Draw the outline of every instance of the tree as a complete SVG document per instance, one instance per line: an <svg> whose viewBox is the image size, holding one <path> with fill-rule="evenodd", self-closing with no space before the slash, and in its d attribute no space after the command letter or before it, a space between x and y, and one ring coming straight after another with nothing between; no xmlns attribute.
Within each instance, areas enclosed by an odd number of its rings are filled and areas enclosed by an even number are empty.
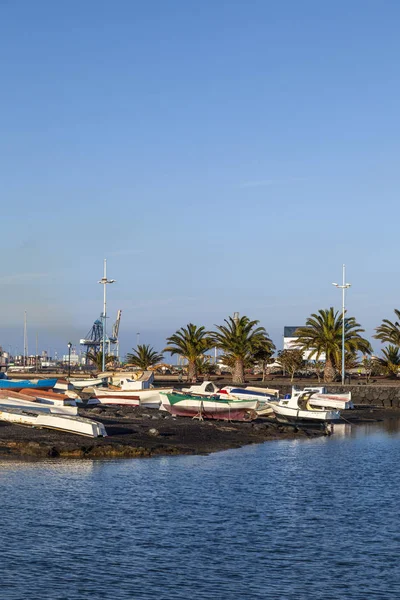
<svg viewBox="0 0 400 600"><path fill-rule="evenodd" d="M288 372L291 377L291 382L293 382L294 377L295 373L299 370L304 366L305 362L303 358L303 352L298 349L287 349L278 352L278 362L281 366L283 370Z"/></svg>
<svg viewBox="0 0 400 600"><path fill-rule="evenodd" d="M267 369L267 365L272 361L272 357L276 348L272 341L267 336L255 349L253 356L253 360L261 366L262 372L262 381L265 381Z"/></svg>
<svg viewBox="0 0 400 600"><path fill-rule="evenodd" d="M385 373L391 377L396 377L399 371L400 361L400 354L399 349L397 346L389 344L387 347L382 350L383 358L379 358L379 362L383 369Z"/></svg>
<svg viewBox="0 0 400 600"><path fill-rule="evenodd" d="M295 333L297 338L296 344L303 350L308 350L310 353L309 358L319 360L324 353L325 355L324 382L333 382L337 372L340 368L341 363L342 343L342 333L343 321L342 314L332 308L326 309L320 309L317 313L313 313L307 320L305 326L297 329ZM356 321L354 317L345 317L344 321L345 345L345 352L354 355L359 351L369 355L372 351L369 341L359 335L365 331Z"/></svg>
<svg viewBox="0 0 400 600"><path fill-rule="evenodd" d="M86 356L86 359L88 363L92 363L96 368L98 371L102 371L103 353L102 351L98 351L97 353L92 352L88 352ZM106 354L105 359L105 365L107 365L115 362L116 358L115 356Z"/></svg>
<svg viewBox="0 0 400 600"><path fill-rule="evenodd" d="M197 373L206 377L210 375L215 374L217 370L217 365L210 360L211 357L208 355L203 355L197 359L196 364L197 369Z"/></svg>
<svg viewBox="0 0 400 600"><path fill-rule="evenodd" d="M325 364L323 361L317 360L312 363L311 367L317 376L318 380L318 383L320 383L321 379L321 374L322 374L324 370Z"/></svg>
<svg viewBox="0 0 400 600"><path fill-rule="evenodd" d="M128 364L139 368L143 370L147 370L151 367L156 365L163 360L163 355L154 350L150 345L138 344L137 348L132 348L133 353L127 353L127 360Z"/></svg>
<svg viewBox="0 0 400 600"><path fill-rule="evenodd" d="M387 319L384 319L379 327L375 328L377 333L374 336L375 338L394 346L400 347L400 310L394 309L395 314L398 320L394 322L394 323Z"/></svg>
<svg viewBox="0 0 400 600"><path fill-rule="evenodd" d="M254 353L269 339L264 327L257 327L259 321L255 320L251 320L246 316L234 318L230 317L224 320L225 325L216 326L217 330L213 335L214 343L217 347L223 350L224 354L222 358L228 365L232 364L232 380L236 383L245 383L244 372L246 362L249 364L254 364Z"/></svg>
<svg viewBox="0 0 400 600"><path fill-rule="evenodd" d="M178 355L184 358L188 361L188 380L195 383L197 379L197 370L196 361L204 354L213 347L213 343L211 335L203 326L198 327L190 322L186 327L182 327L174 334L167 339L167 346L163 352L169 352L173 355Z"/></svg>

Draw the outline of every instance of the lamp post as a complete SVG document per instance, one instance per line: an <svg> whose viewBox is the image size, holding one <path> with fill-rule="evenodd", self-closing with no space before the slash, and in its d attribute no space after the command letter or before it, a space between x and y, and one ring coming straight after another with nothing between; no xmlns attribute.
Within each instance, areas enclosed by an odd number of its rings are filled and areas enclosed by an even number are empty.
<svg viewBox="0 0 400 600"><path fill-rule="evenodd" d="M71 369L71 351L72 343L70 342L68 342L68 377L70 377Z"/></svg>
<svg viewBox="0 0 400 600"><path fill-rule="evenodd" d="M138 349L140 338L140 332L137 332L136 336L137 338L137 349Z"/></svg>
<svg viewBox="0 0 400 600"><path fill-rule="evenodd" d="M106 288L107 284L111 284L115 282L114 278L109 280L108 281L106 272L107 268L107 261L108 260L104 259L104 271L103 278L97 283L103 284L104 288L103 299L103 335L102 346L103 350L102 357L102 371L105 372L105 363L106 341Z"/></svg>
<svg viewBox="0 0 400 600"><path fill-rule="evenodd" d="M342 378L342 386L345 382L345 290L351 287L351 284L345 282L345 264L343 264L342 271L342 284L333 283L334 286L342 290L342 374L341 372Z"/></svg>

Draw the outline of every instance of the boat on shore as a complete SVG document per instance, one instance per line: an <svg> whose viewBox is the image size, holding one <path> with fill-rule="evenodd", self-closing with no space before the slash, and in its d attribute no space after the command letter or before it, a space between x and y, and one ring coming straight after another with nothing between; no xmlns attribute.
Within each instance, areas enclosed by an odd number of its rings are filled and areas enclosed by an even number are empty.
<svg viewBox="0 0 400 600"><path fill-rule="evenodd" d="M165 392L160 392L162 407L172 415L194 417L201 419L234 420L243 421L247 421L251 420L257 416L256 410L258 406L258 401L248 400L223 399L218 396L201 396L175 391L171 393Z"/></svg>
<svg viewBox="0 0 400 600"><path fill-rule="evenodd" d="M343 393L329 393L325 387L305 387L302 391L293 386L292 391L292 396L301 394L309 391L311 394L309 402L311 407L323 408L329 410L329 409L348 410L354 409L354 405L351 399L351 392Z"/></svg>
<svg viewBox="0 0 400 600"><path fill-rule="evenodd" d="M14 424L40 428L53 429L94 438L97 437L106 437L107 433L103 424L86 418L76 416L53 414L45 414L32 408L33 409L10 408L0 407L0 420Z"/></svg>
<svg viewBox="0 0 400 600"><path fill-rule="evenodd" d="M72 385L74 389L82 390L87 387L96 387L104 384L104 380L100 378L88 378L86 379L70 379L69 378L68 383Z"/></svg>
<svg viewBox="0 0 400 600"><path fill-rule="evenodd" d="M34 379L30 380L22 379L23 380L16 379L0 378L0 390L8 390L19 391L22 389L47 390L54 388L57 382L57 378L45 379Z"/></svg>
<svg viewBox="0 0 400 600"><path fill-rule="evenodd" d="M311 422L330 423L340 420L340 412L337 410L326 410L310 405L310 398L313 392L303 392L290 397L281 399L278 403L270 403L276 419L281 422Z"/></svg>
<svg viewBox="0 0 400 600"><path fill-rule="evenodd" d="M139 406L140 404L140 399L136 391L124 391L100 387L94 389L93 392L96 398L101 404L108 405L116 405Z"/></svg>

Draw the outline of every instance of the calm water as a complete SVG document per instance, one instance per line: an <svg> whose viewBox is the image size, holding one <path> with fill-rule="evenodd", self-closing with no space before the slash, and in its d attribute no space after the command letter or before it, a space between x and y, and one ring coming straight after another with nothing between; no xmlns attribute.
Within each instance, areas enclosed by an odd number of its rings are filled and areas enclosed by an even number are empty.
<svg viewBox="0 0 400 600"><path fill-rule="evenodd" d="M353 428L350 436L344 428L329 439L273 442L203 457L178 457L143 460L88 462L68 461L29 463L0 461L1 548L0 567L0 597L5 600L146 599L286 599L400 599L400 532L399 521L400 483L400 439L398 425Z"/></svg>

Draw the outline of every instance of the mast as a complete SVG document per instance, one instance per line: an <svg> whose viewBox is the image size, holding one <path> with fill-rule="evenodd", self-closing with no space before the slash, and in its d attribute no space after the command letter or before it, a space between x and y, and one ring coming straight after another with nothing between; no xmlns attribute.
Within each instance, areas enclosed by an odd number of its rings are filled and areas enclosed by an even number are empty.
<svg viewBox="0 0 400 600"><path fill-rule="evenodd" d="M24 367L28 366L27 365L28 347L27 327L27 312L25 309L24 314L24 362Z"/></svg>

